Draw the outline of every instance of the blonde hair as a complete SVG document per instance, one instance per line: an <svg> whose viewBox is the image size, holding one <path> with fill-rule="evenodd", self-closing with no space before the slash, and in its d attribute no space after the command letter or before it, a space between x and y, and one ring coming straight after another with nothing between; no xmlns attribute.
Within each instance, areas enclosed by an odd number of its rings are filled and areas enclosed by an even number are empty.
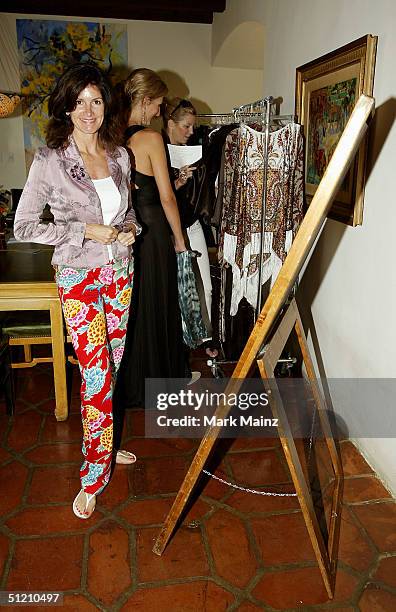
<svg viewBox="0 0 396 612"><path fill-rule="evenodd" d="M178 97L174 98L165 100L163 116L165 126L166 128L170 119L171 119L177 123L183 120L186 115L191 115L196 116L197 112L193 104L188 100Z"/></svg>
<svg viewBox="0 0 396 612"><path fill-rule="evenodd" d="M166 85L156 72L146 68L140 68L133 71L126 80L124 86L125 92L129 99L131 107L142 100L147 97L153 100L164 96L168 93L168 89Z"/></svg>

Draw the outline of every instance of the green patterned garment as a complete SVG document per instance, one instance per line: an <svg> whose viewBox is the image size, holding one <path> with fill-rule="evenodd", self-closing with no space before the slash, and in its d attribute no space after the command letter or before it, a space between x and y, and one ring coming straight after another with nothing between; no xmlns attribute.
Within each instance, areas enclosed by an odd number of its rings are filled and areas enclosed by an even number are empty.
<svg viewBox="0 0 396 612"><path fill-rule="evenodd" d="M192 258L197 255L191 251L185 251L177 254L178 280L178 284L179 304L182 318L183 338L186 345L193 349L200 345L209 335L202 318L199 298L196 283L195 276L192 265Z"/></svg>

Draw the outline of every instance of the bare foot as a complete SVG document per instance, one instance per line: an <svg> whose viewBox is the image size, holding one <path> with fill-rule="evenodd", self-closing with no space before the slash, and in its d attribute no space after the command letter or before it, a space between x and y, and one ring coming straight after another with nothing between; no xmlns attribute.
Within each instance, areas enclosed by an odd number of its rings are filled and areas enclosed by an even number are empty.
<svg viewBox="0 0 396 612"><path fill-rule="evenodd" d="M95 509L96 503L96 495L86 493L82 488L74 500L73 505L73 511L76 516L82 519L87 519L91 516Z"/></svg>
<svg viewBox="0 0 396 612"><path fill-rule="evenodd" d="M122 464L126 465L130 464L135 463L137 459L136 455L128 451L124 450L119 450L116 455L116 459L115 460L116 464Z"/></svg>

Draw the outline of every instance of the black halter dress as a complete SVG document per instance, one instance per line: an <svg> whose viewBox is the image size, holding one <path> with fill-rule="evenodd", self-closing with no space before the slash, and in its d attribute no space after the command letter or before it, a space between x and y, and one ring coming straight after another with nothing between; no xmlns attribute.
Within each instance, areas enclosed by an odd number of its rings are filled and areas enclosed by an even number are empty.
<svg viewBox="0 0 396 612"><path fill-rule="evenodd" d="M181 318L178 302L177 271L176 255L171 238L171 230L161 204L159 192L154 177L132 170L132 180L138 188L133 193L133 201L137 218L143 229L141 234L137 237L134 247L135 268L134 283L124 356L117 385L119 401L127 408L144 405L145 378L183 378L185 374L185 352L183 342ZM130 126L125 134L127 139L144 127L142 126Z"/></svg>

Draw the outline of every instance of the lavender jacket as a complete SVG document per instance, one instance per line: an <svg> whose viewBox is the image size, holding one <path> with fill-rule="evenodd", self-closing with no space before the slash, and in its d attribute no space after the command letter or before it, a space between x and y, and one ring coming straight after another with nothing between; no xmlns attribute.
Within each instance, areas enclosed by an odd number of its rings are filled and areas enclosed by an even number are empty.
<svg viewBox="0 0 396 612"><path fill-rule="evenodd" d="M83 161L72 136L66 149L58 149L40 148L36 153L22 194L16 212L14 224L14 235L17 240L55 245L52 263L67 265L78 268L91 268L100 267L108 263L109 259L107 246L85 238L86 223L104 224L100 200L93 183L85 170ZM131 205L130 176L130 167L129 156L125 149L119 147L112 153L106 153L110 173L121 195L120 208L110 224L120 230L134 222L138 233L142 230L137 223L135 213ZM130 257L131 249L116 241L111 246L114 259ZM50 206L55 221L47 224L41 222L40 217L46 204Z"/></svg>

